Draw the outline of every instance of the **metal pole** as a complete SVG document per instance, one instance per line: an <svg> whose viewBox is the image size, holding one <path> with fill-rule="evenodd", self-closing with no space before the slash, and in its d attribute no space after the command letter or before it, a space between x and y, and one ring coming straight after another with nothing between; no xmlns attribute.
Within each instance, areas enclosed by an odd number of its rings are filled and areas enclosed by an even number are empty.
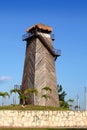
<svg viewBox="0 0 87 130"><path fill-rule="evenodd" d="M86 110L86 87L84 87L84 110Z"/></svg>
<svg viewBox="0 0 87 130"><path fill-rule="evenodd" d="M79 110L80 106L79 100L79 96L77 94L77 106L78 106L77 110Z"/></svg>
<svg viewBox="0 0 87 130"><path fill-rule="evenodd" d="M87 110L87 90L85 86L85 110Z"/></svg>
<svg viewBox="0 0 87 130"><path fill-rule="evenodd" d="M85 86L85 110L87 110L87 90Z"/></svg>

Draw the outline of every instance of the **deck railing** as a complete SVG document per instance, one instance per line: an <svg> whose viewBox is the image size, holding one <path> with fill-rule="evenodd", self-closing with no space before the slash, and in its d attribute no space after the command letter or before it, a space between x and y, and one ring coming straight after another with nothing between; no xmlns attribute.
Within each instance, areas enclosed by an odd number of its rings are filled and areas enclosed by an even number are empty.
<svg viewBox="0 0 87 130"><path fill-rule="evenodd" d="M26 40L34 35L34 33L27 33L23 35L22 38L23 41Z"/></svg>
<svg viewBox="0 0 87 130"><path fill-rule="evenodd" d="M40 35L39 36L44 42L48 47L49 48L50 48L50 50L55 54L53 55L60 56L61 54L61 50L53 48L54 49L51 48L50 47L50 46L47 45L47 42L49 42L47 38L45 38ZM31 37L35 35L35 33L27 33L23 35L22 38L23 41L26 40ZM52 40L56 39L55 38L53 34L51 34L51 35Z"/></svg>
<svg viewBox="0 0 87 130"><path fill-rule="evenodd" d="M60 56L61 55L61 51L62 50L58 49L53 48L53 50L55 54Z"/></svg>
<svg viewBox="0 0 87 130"><path fill-rule="evenodd" d="M55 35L53 34L51 34L51 38L54 42L55 38Z"/></svg>

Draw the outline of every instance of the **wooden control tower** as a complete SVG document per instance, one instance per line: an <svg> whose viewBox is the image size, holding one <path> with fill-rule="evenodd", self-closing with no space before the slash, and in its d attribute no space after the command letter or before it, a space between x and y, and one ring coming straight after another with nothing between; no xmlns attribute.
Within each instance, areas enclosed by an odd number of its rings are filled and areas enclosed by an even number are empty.
<svg viewBox="0 0 87 130"><path fill-rule="evenodd" d="M52 43L54 39L51 34L52 30L52 28L48 26L41 24L37 24L31 27L26 30L27 33L24 35L23 36L23 40L26 41L26 48L25 61L23 74L22 85L21 89L22 93L28 88L34 88L38 90L38 95L36 96L33 94L30 102L27 102L27 104L39 105L44 106L59 106L59 102L57 86L56 76L55 67L55 60L56 60L59 55L60 57L60 52L55 50ZM52 89L52 94L51 92L50 97L46 102L44 98L42 98L42 96L45 92L46 95L46 91L42 91L42 88L48 86Z"/></svg>

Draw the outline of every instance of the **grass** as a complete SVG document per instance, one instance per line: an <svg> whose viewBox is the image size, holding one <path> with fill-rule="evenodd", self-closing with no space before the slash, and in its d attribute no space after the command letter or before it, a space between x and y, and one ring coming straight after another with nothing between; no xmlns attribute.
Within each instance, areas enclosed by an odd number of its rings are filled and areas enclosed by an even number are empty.
<svg viewBox="0 0 87 130"><path fill-rule="evenodd" d="M84 128L0 128L0 130L74 130L72 129L77 130L84 130Z"/></svg>
<svg viewBox="0 0 87 130"><path fill-rule="evenodd" d="M22 105L10 105L8 106L0 106L0 110L66 110L58 107L46 106L37 106L31 105L27 105L23 107Z"/></svg>

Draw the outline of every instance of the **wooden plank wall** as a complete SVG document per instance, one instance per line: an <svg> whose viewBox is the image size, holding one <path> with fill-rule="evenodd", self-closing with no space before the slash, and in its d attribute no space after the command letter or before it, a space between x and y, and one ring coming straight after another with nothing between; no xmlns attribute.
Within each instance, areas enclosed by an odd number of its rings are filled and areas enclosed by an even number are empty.
<svg viewBox="0 0 87 130"><path fill-rule="evenodd" d="M27 41L26 51L25 58L24 69L23 73L22 86L22 94L24 91L25 90L30 87L33 88L34 88L34 84L35 70L35 57L36 43L36 39L35 38ZM34 96L33 94L31 99L31 100L27 102L27 104L31 103L34 104L34 97L33 96Z"/></svg>
<svg viewBox="0 0 87 130"><path fill-rule="evenodd" d="M41 105L54 106L58 106L58 96L57 83L56 79L55 66L54 58L39 39L37 39L36 42L36 50L35 65L35 88L37 88L39 93L38 92L38 96L34 99L36 99L35 101L38 106L38 104ZM52 93L51 94L47 94L51 97L46 101L45 99L41 98L42 95L46 93L46 91L42 91L42 88L46 86L48 86L52 89Z"/></svg>
<svg viewBox="0 0 87 130"><path fill-rule="evenodd" d="M24 91L26 89L30 87L32 88L36 88L38 91L38 96L32 95L31 102L31 103L35 105L39 105L44 106L44 105L51 106L58 106L59 104L58 96L57 83L56 79L55 64L54 58L39 39L38 38L34 38L30 40L28 40L28 41L26 49L26 54L24 68L22 83L22 91ZM46 93L46 91L42 91L42 88L46 86L48 86L52 89L52 93L48 95L51 97L46 101L43 97L42 99L42 95ZM49 42L52 43L52 41ZM51 45L50 45L51 47L53 46ZM50 38L49 40L51 40Z"/></svg>

